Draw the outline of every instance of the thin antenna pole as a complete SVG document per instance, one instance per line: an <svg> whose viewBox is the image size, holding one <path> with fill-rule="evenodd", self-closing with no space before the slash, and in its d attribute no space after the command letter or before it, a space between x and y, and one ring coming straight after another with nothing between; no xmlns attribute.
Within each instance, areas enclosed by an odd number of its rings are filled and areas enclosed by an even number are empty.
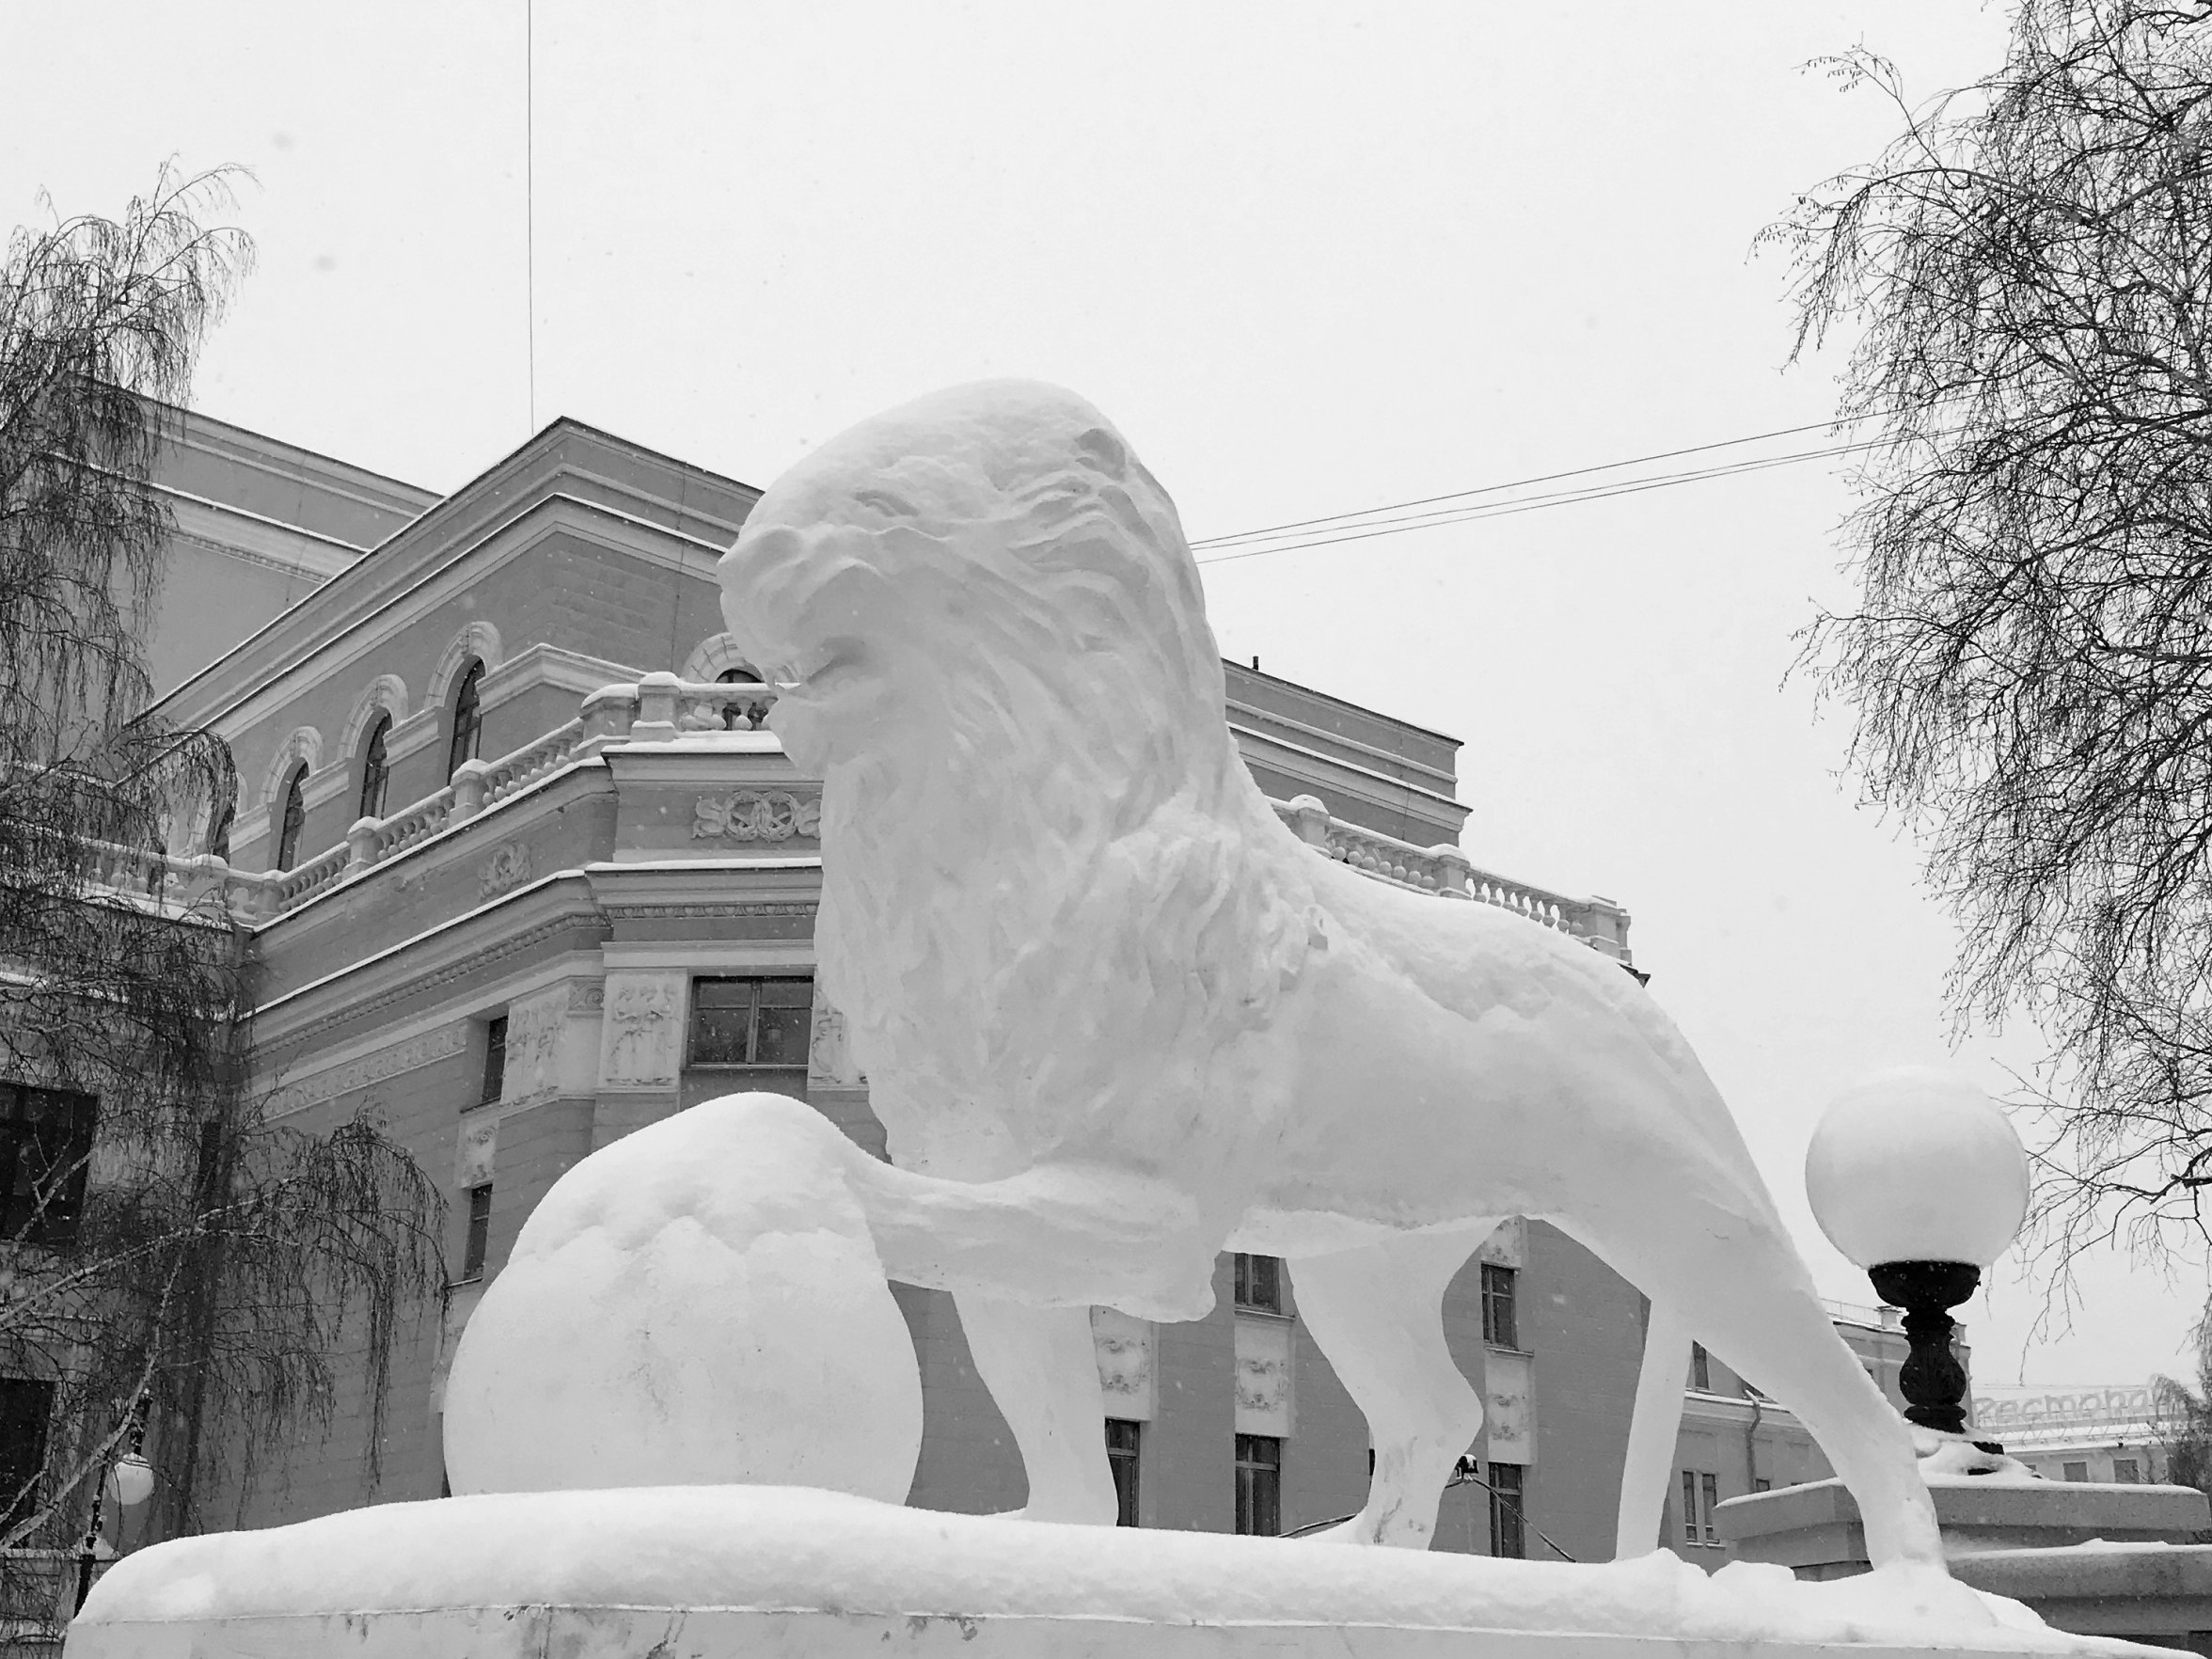
<svg viewBox="0 0 2212 1659"><path fill-rule="evenodd" d="M535 387L534 230L534 0L525 0L526 19L526 291L528 376L529 430L534 433L538 425Z"/></svg>

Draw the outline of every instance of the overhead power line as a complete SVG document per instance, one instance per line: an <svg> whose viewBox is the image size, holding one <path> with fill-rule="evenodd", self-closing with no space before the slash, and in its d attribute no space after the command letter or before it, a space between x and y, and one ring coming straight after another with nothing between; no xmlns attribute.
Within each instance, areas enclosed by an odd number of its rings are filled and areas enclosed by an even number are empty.
<svg viewBox="0 0 2212 1659"><path fill-rule="evenodd" d="M1202 539L1190 544L1200 564L1209 564L1446 526L1746 473L1872 450L1886 439L1858 440L1630 479L1618 479L1502 500L1483 499L1561 481L1619 472L1627 468L1850 425L1877 416L1869 414L1786 428L1339 514Z"/></svg>
<svg viewBox="0 0 2212 1659"><path fill-rule="evenodd" d="M1876 447L1882 440L1866 440L1640 478L1621 480L1498 501L1473 502L1459 508L1386 519L1363 518L1355 514L1314 522L1313 529L1326 532L1276 541L1267 532L1243 532L1240 538L1219 538L1193 544L1193 548L1225 546L1229 549L1196 559L1199 564L1218 563L1475 521L1776 468L1815 459L1861 452ZM1496 493L1544 481L1530 480L1460 494L1463 496ZM1573 477L1610 468L1591 467L1548 477Z"/></svg>

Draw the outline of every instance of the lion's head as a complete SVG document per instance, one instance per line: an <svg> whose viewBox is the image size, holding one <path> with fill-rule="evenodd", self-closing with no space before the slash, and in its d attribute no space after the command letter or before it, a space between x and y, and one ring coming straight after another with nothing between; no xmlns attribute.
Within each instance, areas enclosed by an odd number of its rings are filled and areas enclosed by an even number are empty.
<svg viewBox="0 0 2212 1659"><path fill-rule="evenodd" d="M1171 501L1102 415L1072 393L1033 383L997 381L946 390L861 423L791 468L758 502L720 569L729 632L784 688L769 719L798 766L824 778L825 893L816 938L825 991L842 1007L901 1159L1003 1167L1033 1158L1151 1065L1189 1062L1193 1046L1263 1020L1307 944L1306 896L1280 830L1245 772L1225 722L1224 680L1197 576Z"/></svg>

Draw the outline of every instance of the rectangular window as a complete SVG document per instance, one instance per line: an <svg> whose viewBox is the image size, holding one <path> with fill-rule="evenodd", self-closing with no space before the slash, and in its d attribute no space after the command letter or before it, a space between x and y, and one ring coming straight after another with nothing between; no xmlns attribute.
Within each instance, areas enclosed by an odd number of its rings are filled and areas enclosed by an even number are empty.
<svg viewBox="0 0 2212 1659"><path fill-rule="evenodd" d="M1117 1525L1134 1527L1138 1525L1139 1456L1142 1425L1136 1421L1109 1418L1105 1420L1105 1442L1117 1498Z"/></svg>
<svg viewBox="0 0 2212 1659"><path fill-rule="evenodd" d="M2086 1483L2089 1478L2087 1462L2071 1461L2062 1462L2062 1479L2068 1482Z"/></svg>
<svg viewBox="0 0 2212 1659"><path fill-rule="evenodd" d="M1525 1465L1493 1462L1488 1466L1491 1555L1522 1559L1526 1556L1526 1522L1524 1509L1525 1477Z"/></svg>
<svg viewBox="0 0 2212 1659"><path fill-rule="evenodd" d="M1240 1434L1235 1437L1236 1477L1235 1531L1240 1535L1278 1536L1280 1532L1280 1479L1282 1441L1279 1437Z"/></svg>
<svg viewBox="0 0 2212 1659"><path fill-rule="evenodd" d="M1772 1490L1772 1481L1765 1477L1755 1477L1752 1483L1754 1493L1765 1493Z"/></svg>
<svg viewBox="0 0 2212 1659"><path fill-rule="evenodd" d="M502 1096L508 1025L508 1017L503 1014L487 1020L485 1060L480 1103L497 1102Z"/></svg>
<svg viewBox="0 0 2212 1659"><path fill-rule="evenodd" d="M67 1244L76 1237L88 1174L98 1101L89 1095L0 1083L0 1240L48 1245Z"/></svg>
<svg viewBox="0 0 2212 1659"><path fill-rule="evenodd" d="M1480 1271L1483 1339L1487 1345L1511 1350L1518 1350L1516 1293L1517 1273L1513 1268L1483 1264Z"/></svg>
<svg viewBox="0 0 2212 1659"><path fill-rule="evenodd" d="M2132 1458L2114 1457L2112 1480L2116 1483L2140 1483L2141 1479L2139 1460Z"/></svg>
<svg viewBox="0 0 2212 1659"><path fill-rule="evenodd" d="M465 1243L462 1282L472 1282L482 1278L486 1256L493 1186L487 1182L467 1191L467 1227Z"/></svg>
<svg viewBox="0 0 2212 1659"><path fill-rule="evenodd" d="M700 979L693 982L689 1038L689 1064L697 1066L771 1067L803 1071L807 1065L812 1025L812 979L803 977Z"/></svg>
<svg viewBox="0 0 2212 1659"><path fill-rule="evenodd" d="M1714 1474L1684 1470L1681 1474L1683 1508L1683 1533L1684 1544L1712 1545L1719 1541L1713 1512L1717 1501L1717 1477Z"/></svg>
<svg viewBox="0 0 2212 1659"><path fill-rule="evenodd" d="M0 1378L0 1511L4 1511L6 1524L11 1526L35 1511L39 1505L55 1394L53 1382L32 1379Z"/></svg>
<svg viewBox="0 0 2212 1659"><path fill-rule="evenodd" d="M1239 1253L1234 1256L1234 1303L1236 1307L1275 1313L1281 1312L1280 1260L1274 1256Z"/></svg>
<svg viewBox="0 0 2212 1659"><path fill-rule="evenodd" d="M1689 1386L1698 1391L1712 1392L1710 1355L1701 1344L1693 1343L1691 1360Z"/></svg>

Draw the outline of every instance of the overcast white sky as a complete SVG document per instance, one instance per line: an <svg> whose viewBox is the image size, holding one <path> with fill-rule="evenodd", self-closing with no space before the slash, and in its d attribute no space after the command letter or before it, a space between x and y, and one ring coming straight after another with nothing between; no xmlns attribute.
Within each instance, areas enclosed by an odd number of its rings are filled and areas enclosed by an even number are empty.
<svg viewBox="0 0 2212 1659"><path fill-rule="evenodd" d="M526 302L525 0L344 8L141 4L11 7L0 75L0 222L120 206L165 158L252 167L236 216L260 242L260 268L206 356L198 403L211 414L433 487L453 488L563 413L764 486L814 442L878 408L946 383L1009 373L1060 380L1103 406L1175 495L1194 539L1825 420L1834 391L1822 364L1787 371L1781 270L1749 245L1796 191L1880 147L1889 116L1799 66L1863 40L1927 91L1974 77L2001 55L2004 13L1964 0L1802 4L971 5L584 4L536 0L534 308ZM1833 529L1848 500L1829 463L1211 567L1209 606L1224 655L1460 736L1469 856L1496 872L1626 903L1638 960L1722 1085L1828 1293L1872 1299L1806 1215L1800 1160L1820 1106L1868 1067L1948 1055L1939 991L1952 935L1917 889L1915 853L1835 776L1845 729L1782 679L1816 598L1842 596ZM2205 1286L2201 1267L2170 1284L2114 1256L2091 1269L2070 1338L2030 1344L2042 1290L2005 1269L1967 1310L1979 1382L2128 1382L2170 1367ZM1955 1061L1992 1084L2036 1054L1970 1039Z"/></svg>

